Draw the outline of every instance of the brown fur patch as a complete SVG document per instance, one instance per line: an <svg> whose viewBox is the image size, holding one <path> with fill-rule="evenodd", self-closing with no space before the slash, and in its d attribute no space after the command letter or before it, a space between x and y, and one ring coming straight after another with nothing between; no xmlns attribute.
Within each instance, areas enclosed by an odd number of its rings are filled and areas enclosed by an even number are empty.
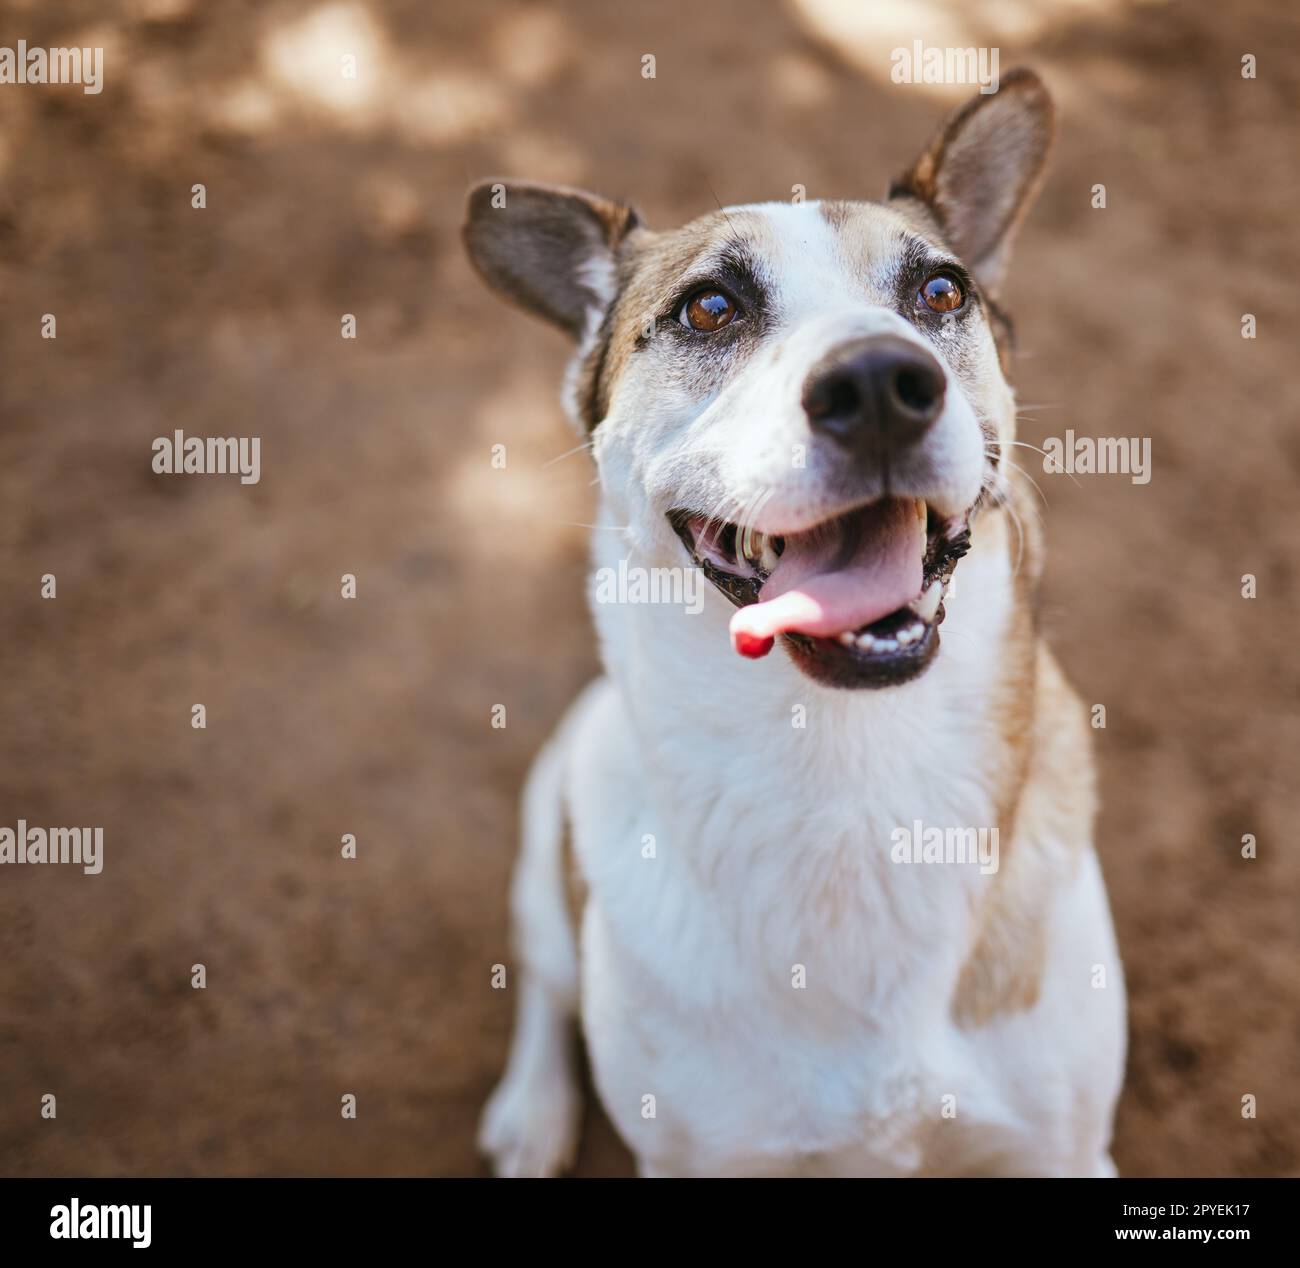
<svg viewBox="0 0 1300 1268"><path fill-rule="evenodd" d="M580 938L583 916L589 892L573 847L571 830L566 828L562 848L562 864L564 871L565 893L568 913L576 944Z"/></svg>
<svg viewBox="0 0 1300 1268"><path fill-rule="evenodd" d="M960 975L952 1003L952 1015L963 1028L980 1027L997 1016L1033 1007L1040 992L1052 895L1074 868L1090 840L1094 809L1093 778L1089 737L1081 706L1036 631L1032 599L1041 561L1040 531L1026 506L1020 513L1025 523L1025 541L1016 582L1017 593L996 709L1001 757L999 776L999 871L992 876L977 913L977 936ZM1008 531L1008 549L1021 550L1015 531ZM1016 497L1024 505L1023 485L1017 482Z"/></svg>

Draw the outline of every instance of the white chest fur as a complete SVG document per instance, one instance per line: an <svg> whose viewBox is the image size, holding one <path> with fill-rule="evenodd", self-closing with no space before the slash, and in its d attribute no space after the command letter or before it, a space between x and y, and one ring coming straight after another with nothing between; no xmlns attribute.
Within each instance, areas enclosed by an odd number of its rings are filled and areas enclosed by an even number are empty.
<svg viewBox="0 0 1300 1268"><path fill-rule="evenodd" d="M911 1171L924 1166L925 1142L942 1117L943 1096L979 1103L982 1074L965 1066L965 1040L950 1021L953 989L973 938L973 898L982 874L972 864L922 865L895 862L890 846L899 827L981 828L996 824L992 692L999 634L1010 603L1009 553L995 540L963 562L963 587L978 603L952 603L941 656L919 683L885 693L836 692L814 686L787 665L719 662L728 610L715 595L698 616L668 606L595 608L613 684L591 710L572 752L569 794L576 848L591 894L583 934L583 1020L605 1102L624 1134L653 1166L708 1171L781 1169Z"/></svg>

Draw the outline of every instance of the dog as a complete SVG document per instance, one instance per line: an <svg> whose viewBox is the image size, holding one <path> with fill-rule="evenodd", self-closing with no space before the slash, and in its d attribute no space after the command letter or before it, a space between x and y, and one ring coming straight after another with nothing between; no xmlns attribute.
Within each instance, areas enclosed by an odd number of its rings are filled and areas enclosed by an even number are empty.
<svg viewBox="0 0 1300 1268"><path fill-rule="evenodd" d="M999 302L1011 240L1039 189L1054 128L1054 106L1040 78L1022 69L956 111L883 202L813 201L726 207L670 232L652 232L628 206L576 190L497 182L471 190L463 236L471 262L490 286L576 340L564 401L592 450L600 490L593 573L704 574L702 605L592 598L605 675L580 694L534 763L522 799L522 843L511 891L517 1016L506 1070L484 1111L478 1142L498 1175L556 1175L573 1165L581 1122L578 1019L601 1103L645 1176L1115 1175L1109 1144L1126 1048L1123 975L1092 835L1095 796L1087 714L1038 633L1034 594L1042 566L1041 533L1012 454L1017 410L1008 378L1011 325Z"/></svg>

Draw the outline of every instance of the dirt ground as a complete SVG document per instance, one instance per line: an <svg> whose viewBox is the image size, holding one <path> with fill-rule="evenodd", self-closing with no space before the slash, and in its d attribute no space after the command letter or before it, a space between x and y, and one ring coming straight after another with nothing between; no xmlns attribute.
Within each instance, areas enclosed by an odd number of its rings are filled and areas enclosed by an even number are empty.
<svg viewBox="0 0 1300 1268"><path fill-rule="evenodd" d="M1295 510L1300 448L1295 339L1297 20L1272 0L1000 5L1001 26L971 25L977 6L934 0L886 30L844 2L498 5L457 0L311 4L6 0L0 44L104 46L106 88L0 86L0 823L103 825L106 864L97 878L62 868L0 869L0 1173L26 1175L479 1174L472 1129L506 1052L510 993L490 990L490 965L506 960L505 895L519 785L532 752L597 661L581 597L590 471L557 406L564 342L485 293L460 253L457 227L466 184L498 173L581 184L636 202L653 227L730 203L791 196L876 197L965 89L890 84L888 50L905 42L998 44L1003 66L1034 64L1059 98L1062 128L1048 187L1020 242L1008 298L1022 337L1017 373L1028 441L1075 433L1151 437L1153 479L1046 477L1046 628L1073 681L1109 718L1096 737L1105 805L1098 832L1131 990L1131 1051L1114 1152L1126 1174L1300 1175L1300 860L1289 827L1297 748ZM262 437L261 483L152 475L152 438L184 433ZM631 1165L608 1125L592 1113L580 1172L626 1175ZM357 575L358 600L340 599L341 574ZM1241 54L1258 55L1258 79L1241 79ZM494 443L509 447L506 473L488 461ZM340 339L342 314L356 315L359 338ZM340 1118L343 1093L359 1098L356 1121Z"/></svg>

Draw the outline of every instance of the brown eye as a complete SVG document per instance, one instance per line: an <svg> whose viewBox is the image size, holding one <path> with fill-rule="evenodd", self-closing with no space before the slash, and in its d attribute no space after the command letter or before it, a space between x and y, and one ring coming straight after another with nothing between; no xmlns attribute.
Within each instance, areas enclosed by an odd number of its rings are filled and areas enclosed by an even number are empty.
<svg viewBox="0 0 1300 1268"><path fill-rule="evenodd" d="M721 329L732 321L737 311L734 302L723 292L716 290L702 290L690 298L683 307L679 319L683 324L696 331L711 332Z"/></svg>
<svg viewBox="0 0 1300 1268"><path fill-rule="evenodd" d="M965 294L960 284L950 274L940 273L926 280L919 293L919 297L930 310L940 313L950 313L961 307L965 300Z"/></svg>

